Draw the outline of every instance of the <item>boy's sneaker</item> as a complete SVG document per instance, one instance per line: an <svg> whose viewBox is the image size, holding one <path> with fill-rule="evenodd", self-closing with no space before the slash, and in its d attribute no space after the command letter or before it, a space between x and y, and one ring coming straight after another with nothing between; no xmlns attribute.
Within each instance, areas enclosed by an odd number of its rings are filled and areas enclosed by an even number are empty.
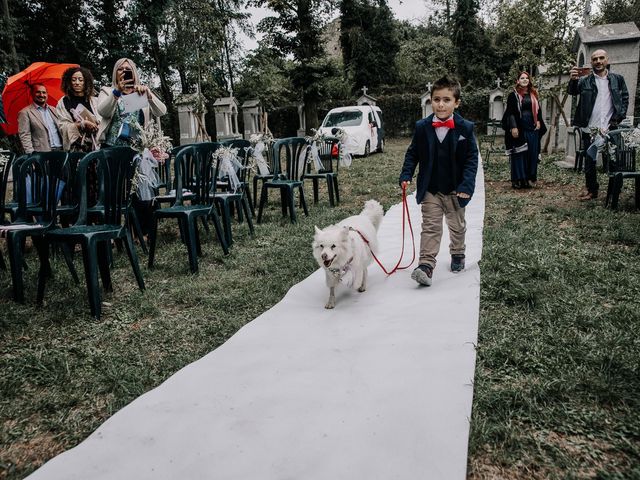
<svg viewBox="0 0 640 480"><path fill-rule="evenodd" d="M462 271L465 267L465 255L463 254L454 254L452 255L451 256L451 270L453 273L457 273Z"/></svg>
<svg viewBox="0 0 640 480"><path fill-rule="evenodd" d="M411 278L418 283L422 285L429 286L432 284L432 278L433 270L431 266L424 264L422 264L415 268L411 275Z"/></svg>

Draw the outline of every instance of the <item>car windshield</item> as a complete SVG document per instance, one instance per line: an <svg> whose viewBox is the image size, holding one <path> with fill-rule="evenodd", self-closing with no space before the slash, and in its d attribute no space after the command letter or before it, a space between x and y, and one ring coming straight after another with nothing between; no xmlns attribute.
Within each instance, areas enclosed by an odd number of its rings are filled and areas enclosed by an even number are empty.
<svg viewBox="0 0 640 480"><path fill-rule="evenodd" d="M330 113L325 120L323 127L336 127L359 126L362 120L362 112L355 110L353 111L346 111Z"/></svg>

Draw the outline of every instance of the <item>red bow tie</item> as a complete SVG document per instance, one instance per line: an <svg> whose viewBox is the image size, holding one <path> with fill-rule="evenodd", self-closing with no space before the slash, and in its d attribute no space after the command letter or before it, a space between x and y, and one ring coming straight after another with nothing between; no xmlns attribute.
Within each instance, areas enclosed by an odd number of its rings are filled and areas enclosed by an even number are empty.
<svg viewBox="0 0 640 480"><path fill-rule="evenodd" d="M451 118L445 121L443 121L434 120L431 125L435 128L444 127L450 128L448 129L453 129L455 125L454 122L453 118Z"/></svg>

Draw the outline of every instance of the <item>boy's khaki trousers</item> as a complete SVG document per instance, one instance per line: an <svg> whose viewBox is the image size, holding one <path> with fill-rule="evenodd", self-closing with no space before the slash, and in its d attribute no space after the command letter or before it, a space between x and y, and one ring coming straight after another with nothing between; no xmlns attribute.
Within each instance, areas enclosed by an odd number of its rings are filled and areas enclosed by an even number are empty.
<svg viewBox="0 0 640 480"><path fill-rule="evenodd" d="M435 269L437 255L439 251L442 234L442 218L444 215L449 231L450 237L449 254L465 254L465 236L466 232L465 209L460 207L456 195L438 193L434 195L428 192L421 204L422 216L422 226L419 263L428 265Z"/></svg>

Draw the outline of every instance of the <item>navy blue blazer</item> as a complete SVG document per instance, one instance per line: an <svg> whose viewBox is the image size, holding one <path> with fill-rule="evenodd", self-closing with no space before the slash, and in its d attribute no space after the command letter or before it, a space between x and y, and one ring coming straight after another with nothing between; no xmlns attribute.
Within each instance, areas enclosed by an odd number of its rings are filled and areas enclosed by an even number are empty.
<svg viewBox="0 0 640 480"><path fill-rule="evenodd" d="M399 181L412 181L415 170L418 166L416 201L421 204L426 195L431 176L433 161L436 156L436 149L438 142L437 136L432 124L434 114L427 117L417 122L412 141L406 153ZM470 200L475 188L475 181L478 165L478 151L473 122L464 119L458 114L454 112L453 146L454 168L456 192L463 192L470 195L469 199L457 198L461 207L465 207Z"/></svg>

